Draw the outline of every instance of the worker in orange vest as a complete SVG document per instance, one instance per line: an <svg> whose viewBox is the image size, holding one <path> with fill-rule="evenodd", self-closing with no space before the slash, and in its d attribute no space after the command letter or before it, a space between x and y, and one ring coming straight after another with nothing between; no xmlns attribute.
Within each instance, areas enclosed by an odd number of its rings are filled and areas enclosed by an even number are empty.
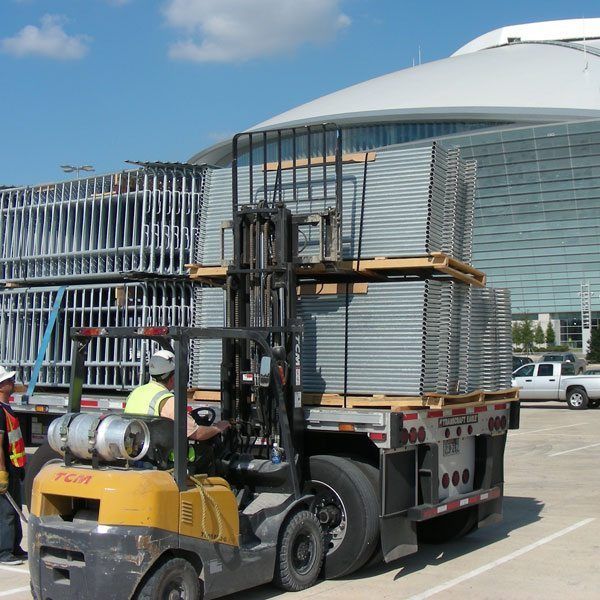
<svg viewBox="0 0 600 600"><path fill-rule="evenodd" d="M0 365L0 565L13 565L22 564L27 558L27 553L21 549L22 530L19 516L5 496L7 491L17 504L21 505L20 483L23 476L26 459L24 442L21 432L18 419L9 405L9 399L14 391L15 377L15 371L8 371Z"/></svg>

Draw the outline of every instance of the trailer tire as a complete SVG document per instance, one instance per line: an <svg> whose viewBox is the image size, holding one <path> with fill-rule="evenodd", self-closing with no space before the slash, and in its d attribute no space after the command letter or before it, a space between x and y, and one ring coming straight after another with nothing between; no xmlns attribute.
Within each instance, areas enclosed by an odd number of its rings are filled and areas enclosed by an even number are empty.
<svg viewBox="0 0 600 600"><path fill-rule="evenodd" d="M433 544L442 544L463 537L477 527L477 507L471 507L421 522L417 524L417 534L419 543Z"/></svg>
<svg viewBox="0 0 600 600"><path fill-rule="evenodd" d="M585 390L583 387L576 386L568 390L567 397L567 404L569 409L576 410L584 410L588 408L589 399Z"/></svg>
<svg viewBox="0 0 600 600"><path fill-rule="evenodd" d="M594 409L598 408L600 405L600 399L589 399L588 406L589 408Z"/></svg>
<svg viewBox="0 0 600 600"><path fill-rule="evenodd" d="M25 474L23 482L24 502L29 510L31 507L31 498L34 478L47 463L62 459L61 455L52 449L49 444L46 442L37 448L34 454L29 457L25 468Z"/></svg>
<svg viewBox="0 0 600 600"><path fill-rule="evenodd" d="M380 492L379 469L368 463L358 460L353 461L368 478L375 492L379 507L381 503L380 498ZM372 553L367 559L363 567L367 569L377 566L383 562L383 552L380 535L380 525L379 523L376 543Z"/></svg>
<svg viewBox="0 0 600 600"><path fill-rule="evenodd" d="M308 510L303 510L290 517L281 529L277 552L277 558L273 582L278 587L286 591L294 592L309 588L315 584L321 571L324 557L324 539L320 523L314 513Z"/></svg>
<svg viewBox="0 0 600 600"><path fill-rule="evenodd" d="M376 492L371 482L364 472L350 459L326 455L310 456L310 481L307 482L306 491L315 495L313 511L319 518L325 533L325 558L323 568L323 576L327 579L337 578L350 574L363 566L376 550L379 529L378 504ZM327 516L331 519L328 525Z"/></svg>
<svg viewBox="0 0 600 600"><path fill-rule="evenodd" d="M181 599L188 600L197 600L200 596L200 584L197 572L190 562L182 558L172 558L162 563L152 571L135 596L136 600L162 600L170 597L171 592L178 592Z"/></svg>

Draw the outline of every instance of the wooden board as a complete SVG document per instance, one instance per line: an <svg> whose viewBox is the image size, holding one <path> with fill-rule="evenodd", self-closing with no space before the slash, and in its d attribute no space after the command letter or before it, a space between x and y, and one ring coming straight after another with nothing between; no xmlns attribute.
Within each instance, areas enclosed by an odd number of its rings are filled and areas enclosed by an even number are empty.
<svg viewBox="0 0 600 600"><path fill-rule="evenodd" d="M310 284L303 284L297 287L297 295L301 296L330 295L346 294L346 287L348 287L348 292L353 295L360 294L368 294L368 283L351 283L347 284L343 283L312 283Z"/></svg>
<svg viewBox="0 0 600 600"><path fill-rule="evenodd" d="M421 275L428 272L436 272L443 273L453 278L468 284L481 287L485 286L486 280L485 274L477 269L442 253L434 253L425 256L388 258L383 257L355 260L345 260L332 264L319 263L300 266L295 270L299 278L306 277L332 282L332 279L349 278L364 282L377 280L381 281L391 276L406 275ZM220 283L225 279L228 267L218 266L186 265L190 272L189 279L212 283L216 282Z"/></svg>
<svg viewBox="0 0 600 600"><path fill-rule="evenodd" d="M266 171L276 171L280 168L283 170L288 170L294 168L308 168L309 162L307 158L300 158L295 161L287 160L280 162L270 162L266 164ZM371 152L350 153L342 155L341 160L343 164L357 163L372 162L376 160L376 152L370 151ZM336 160L335 155L329 155L325 157L321 156L311 157L310 161L310 167L322 167L323 164L328 165L335 164Z"/></svg>

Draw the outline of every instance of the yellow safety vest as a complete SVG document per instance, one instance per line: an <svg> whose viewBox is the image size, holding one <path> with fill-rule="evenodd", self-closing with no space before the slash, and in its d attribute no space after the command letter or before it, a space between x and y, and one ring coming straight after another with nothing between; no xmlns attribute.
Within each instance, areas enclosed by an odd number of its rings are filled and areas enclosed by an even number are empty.
<svg viewBox="0 0 600 600"><path fill-rule="evenodd" d="M126 405L124 412L128 414L149 415L153 415L160 416L160 411L164 402L173 395L165 386L151 379L150 382L133 390L127 398Z"/></svg>

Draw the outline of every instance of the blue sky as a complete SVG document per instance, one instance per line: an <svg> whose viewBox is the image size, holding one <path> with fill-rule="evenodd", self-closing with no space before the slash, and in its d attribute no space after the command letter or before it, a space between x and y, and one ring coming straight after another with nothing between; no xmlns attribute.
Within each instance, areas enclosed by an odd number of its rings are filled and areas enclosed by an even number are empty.
<svg viewBox="0 0 600 600"><path fill-rule="evenodd" d="M411 65L420 45L423 62L445 57L474 37L501 26L529 21L600 16L597 1L572 2L545 0L490 2L475 1L351 0L0 0L0 184L26 184L63 179L59 164L93 164L99 173L122 169L126 159L184 161L200 149L292 107L343 87Z"/></svg>

